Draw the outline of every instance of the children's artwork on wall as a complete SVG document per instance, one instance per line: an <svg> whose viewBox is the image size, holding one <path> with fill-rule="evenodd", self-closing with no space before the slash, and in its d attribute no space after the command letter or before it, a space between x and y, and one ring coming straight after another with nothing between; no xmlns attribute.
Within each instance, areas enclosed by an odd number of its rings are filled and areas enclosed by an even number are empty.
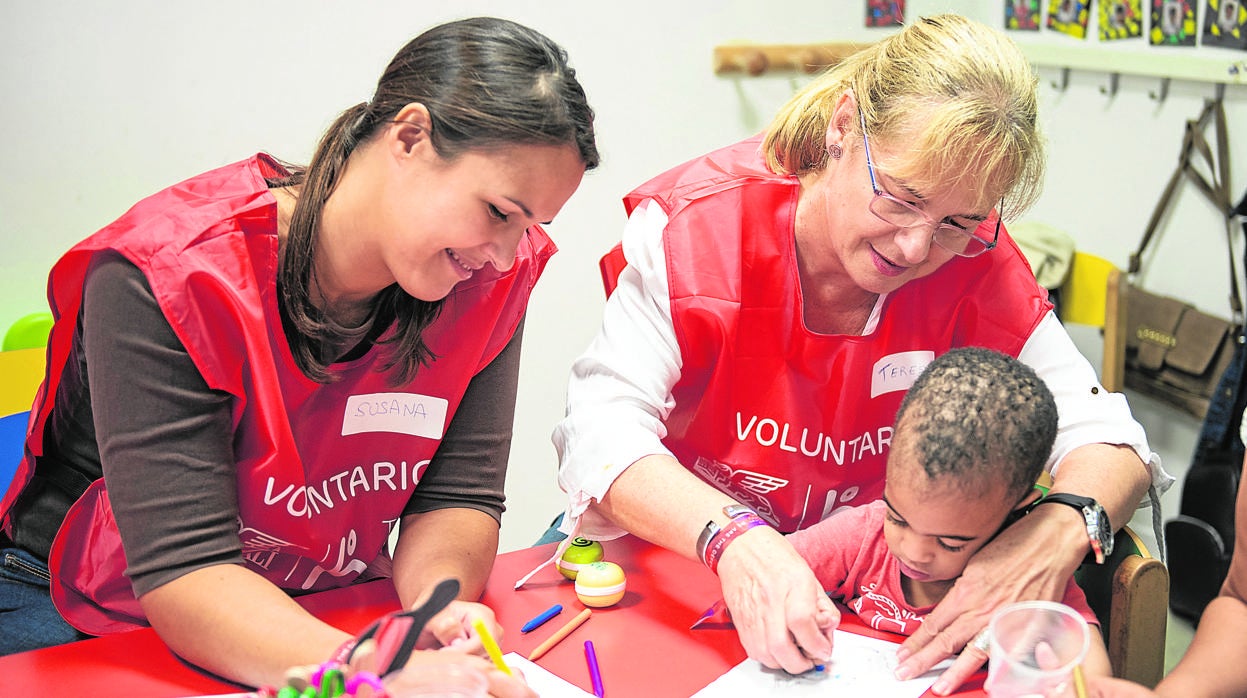
<svg viewBox="0 0 1247 698"><path fill-rule="evenodd" d="M904 0L867 0L866 7L866 27L878 27L899 26L903 25Z"/></svg>
<svg viewBox="0 0 1247 698"><path fill-rule="evenodd" d="M1196 42L1196 29L1195 8L1191 0L1151 0L1150 44L1158 46L1194 46Z"/></svg>
<svg viewBox="0 0 1247 698"><path fill-rule="evenodd" d="M1099 37L1101 41L1107 41L1141 37L1143 33L1143 15L1142 0L1099 0Z"/></svg>
<svg viewBox="0 0 1247 698"><path fill-rule="evenodd" d="M1040 0L1004 0L1005 10L1005 28L1009 30L1022 31L1040 31Z"/></svg>
<svg viewBox="0 0 1247 698"><path fill-rule="evenodd" d="M1081 39L1086 37L1089 17L1090 0L1050 0L1048 8L1048 28Z"/></svg>
<svg viewBox="0 0 1247 698"><path fill-rule="evenodd" d="M1207 0L1204 28L1201 44L1247 50L1247 4L1242 0Z"/></svg>

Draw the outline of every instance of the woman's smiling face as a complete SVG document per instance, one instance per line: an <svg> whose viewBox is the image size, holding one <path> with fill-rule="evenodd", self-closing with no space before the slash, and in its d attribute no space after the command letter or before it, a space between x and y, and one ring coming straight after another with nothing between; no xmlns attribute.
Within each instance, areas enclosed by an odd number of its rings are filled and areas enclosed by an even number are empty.
<svg viewBox="0 0 1247 698"><path fill-rule="evenodd" d="M586 168L574 147L561 145L516 145L485 150L469 150L447 161L428 148L420 170L411 175L413 184L410 194L389 197L381 204L387 208L382 217L387 232L382 254L394 279L410 296L430 302L445 298L454 286L488 263L502 272L512 267L520 240L529 226L551 221L578 187Z"/></svg>

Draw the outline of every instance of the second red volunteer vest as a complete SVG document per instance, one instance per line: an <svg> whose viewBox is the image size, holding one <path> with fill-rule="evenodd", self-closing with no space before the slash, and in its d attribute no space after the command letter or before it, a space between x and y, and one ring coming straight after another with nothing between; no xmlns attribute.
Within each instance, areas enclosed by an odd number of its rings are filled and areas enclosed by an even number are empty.
<svg viewBox="0 0 1247 698"><path fill-rule="evenodd" d="M385 350L378 346L356 361L342 365L338 381L321 385L306 378L294 363L281 326L275 282L278 260L275 202L263 178L283 174L268 157L259 156L190 179L142 201L114 223L73 248L54 267L48 287L57 321L50 336L48 374L35 405L27 453L15 483L27 481L33 457L42 453L42 436L72 343L84 277L92 256L109 249L123 254L143 271L163 312L211 388L232 394L241 538L246 566L286 590L305 591L348 585L383 554L388 536L442 439L471 378L501 352L521 321L532 287L555 248L540 228L530 228L519 248L515 265L505 274L486 267L452 290L437 320L422 335L437 358L405 386L392 387L377 369ZM58 533L50 557L53 601L76 628L95 635L147 624L124 573L126 562L102 478L72 507ZM8 511L16 485L0 510Z"/></svg>
<svg viewBox="0 0 1247 698"><path fill-rule="evenodd" d="M800 187L797 178L777 175L765 168L757 136L682 165L641 186L624 199L629 213L643 200L654 199L670 218L664 234L674 328L682 356L681 377L673 389L675 408L667 420L665 444L685 467L737 500L750 505L784 533L810 526L840 507L867 503L881 497L894 417L907 387L934 357L958 346L982 346L1016 356L1050 305L1019 250L1002 229L999 247L975 259L955 258L929 276L909 282L886 298L877 329L867 336L821 335L805 329L794 243L794 222Z"/></svg>

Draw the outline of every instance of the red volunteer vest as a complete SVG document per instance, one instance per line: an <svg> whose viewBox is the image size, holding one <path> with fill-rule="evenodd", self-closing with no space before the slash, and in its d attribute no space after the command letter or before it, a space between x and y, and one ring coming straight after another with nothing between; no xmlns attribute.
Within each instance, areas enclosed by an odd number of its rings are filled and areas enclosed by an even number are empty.
<svg viewBox="0 0 1247 698"><path fill-rule="evenodd" d="M974 259L955 258L927 277L909 282L885 299L877 329L868 336L822 335L805 329L794 243L794 222L800 187L797 178L777 175L765 168L758 136L682 165L641 186L623 200L629 213L643 200L654 199L670 217L664 235L674 328L683 360L681 377L673 389L675 408L667 420L665 444L685 467L737 500L750 505L784 533L821 521L837 507L863 504L881 497L894 417L907 387L934 357L959 346L983 346L1017 356L1033 329L1051 306L1021 253L1003 230L998 248Z"/></svg>
<svg viewBox="0 0 1247 698"><path fill-rule="evenodd" d="M501 352L520 322L533 285L556 248L538 226L527 231L512 269L502 274L487 266L453 289L436 321L423 334L436 359L410 383L395 389L377 369L385 356L381 347L341 367L340 380L325 386L311 381L298 370L283 335L276 294L278 251L275 202L263 179L283 173L273 161L262 155L200 175L142 201L115 222L70 250L53 268L48 286L56 322L50 335L48 371L37 398L25 459L14 482L25 484L38 454L61 373L69 357L85 273L94 254L109 250L119 251L143 271L163 312L211 388L232 394L240 519L238 525L246 566L285 590L304 591L348 585L383 555L387 538L439 444L471 378ZM97 480L68 512L51 550L52 597L61 613L77 628L93 635L115 632L147 624L125 573L126 561L107 496L105 481ZM11 487L0 509L7 513L20 487Z"/></svg>

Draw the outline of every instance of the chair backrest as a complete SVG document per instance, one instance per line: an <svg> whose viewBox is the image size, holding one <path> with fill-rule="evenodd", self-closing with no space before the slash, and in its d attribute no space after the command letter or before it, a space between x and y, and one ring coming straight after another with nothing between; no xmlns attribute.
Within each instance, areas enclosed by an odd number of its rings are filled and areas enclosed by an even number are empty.
<svg viewBox="0 0 1247 698"><path fill-rule="evenodd" d="M7 491L22 455L30 409L45 372L45 348L31 348L11 351L0 351L0 495Z"/></svg>
<svg viewBox="0 0 1247 698"><path fill-rule="evenodd" d="M6 492L14 476L17 467L23 455L24 445L30 412L27 411L0 417L0 498Z"/></svg>
<svg viewBox="0 0 1247 698"><path fill-rule="evenodd" d="M53 315L48 312L38 312L29 314L20 318L9 327L4 336L1 350L8 351L46 346L51 328L53 324Z"/></svg>
<svg viewBox="0 0 1247 698"><path fill-rule="evenodd" d="M1125 307L1123 301L1126 280L1120 269L1106 259L1076 250L1066 279L1055 292L1058 303L1058 315L1062 322L1098 327L1102 329L1104 342L1101 366L1101 383L1109 392L1120 392L1123 388L1125 348Z"/></svg>
<svg viewBox="0 0 1247 698"><path fill-rule="evenodd" d="M45 348L31 348L11 351L0 351L0 416L4 416L30 410L35 395L44 377L45 369Z"/></svg>
<svg viewBox="0 0 1247 698"><path fill-rule="evenodd" d="M1151 687L1158 683L1164 671L1168 603L1169 575L1164 564L1151 556L1138 536L1127 526L1116 533L1113 554L1103 565L1082 565L1076 573L1076 577L1100 623L1114 675Z"/></svg>

